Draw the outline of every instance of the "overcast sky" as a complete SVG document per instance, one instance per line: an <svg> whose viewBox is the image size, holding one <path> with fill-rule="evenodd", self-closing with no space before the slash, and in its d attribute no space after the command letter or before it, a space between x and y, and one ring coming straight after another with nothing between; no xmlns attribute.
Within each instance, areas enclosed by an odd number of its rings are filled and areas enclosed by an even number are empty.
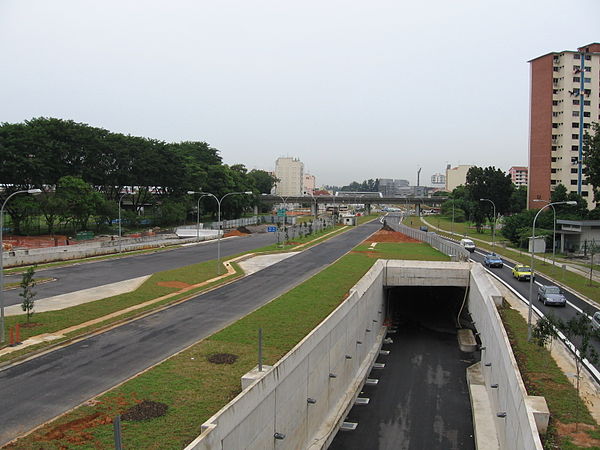
<svg viewBox="0 0 600 450"><path fill-rule="evenodd" d="M483 0L389 1L236 1L0 0L0 122L18 122L41 116L70 119L113 131L171 141L202 140L219 149L226 164L244 163L249 169L273 170L277 156L299 157L319 184L344 184L371 178L405 178L415 185L417 168L422 167L421 184L428 184L431 174L444 171L446 164L494 165L506 171L512 165L526 165L528 140L529 60L552 51L570 50L600 40L600 0L508 0L491 2Z"/></svg>

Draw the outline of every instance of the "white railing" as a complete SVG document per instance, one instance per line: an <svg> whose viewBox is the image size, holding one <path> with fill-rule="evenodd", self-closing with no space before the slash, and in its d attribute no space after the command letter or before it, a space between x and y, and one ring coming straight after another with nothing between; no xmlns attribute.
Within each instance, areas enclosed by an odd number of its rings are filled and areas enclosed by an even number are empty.
<svg viewBox="0 0 600 450"><path fill-rule="evenodd" d="M396 230L414 239L427 243L452 258L453 256L458 261L468 261L470 257L470 253L460 245L443 238L432 232L426 232L409 227L400 223L391 225Z"/></svg>

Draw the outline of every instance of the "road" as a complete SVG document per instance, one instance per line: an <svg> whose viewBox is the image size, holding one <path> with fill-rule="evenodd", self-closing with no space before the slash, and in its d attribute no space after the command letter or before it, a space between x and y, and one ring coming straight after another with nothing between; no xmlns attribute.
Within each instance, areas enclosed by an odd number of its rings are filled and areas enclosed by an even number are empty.
<svg viewBox="0 0 600 450"><path fill-rule="evenodd" d="M216 260L217 248L217 241L208 241L199 244L176 248L169 250L92 262L86 262L55 268L51 268L38 271L38 276L55 278L56 281L36 286L36 299L40 299L90 288L121 281L210 260ZM246 236L227 238L221 240L221 254L222 258L276 243L275 233L256 233ZM19 289L4 291L5 306L20 304L22 300ZM22 275L5 276L5 283L18 282L22 279Z"/></svg>
<svg viewBox="0 0 600 450"><path fill-rule="evenodd" d="M2 403L0 410L0 445L78 405L211 334L275 298L316 273L340 257L381 227L380 222L376 221L355 228L272 266L217 289L197 296L188 301L17 365L0 371L0 396Z"/></svg>

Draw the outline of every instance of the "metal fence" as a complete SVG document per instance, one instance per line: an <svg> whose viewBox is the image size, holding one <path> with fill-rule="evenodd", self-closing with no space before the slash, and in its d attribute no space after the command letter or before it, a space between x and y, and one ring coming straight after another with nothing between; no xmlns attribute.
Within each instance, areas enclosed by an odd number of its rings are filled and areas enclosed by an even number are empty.
<svg viewBox="0 0 600 450"><path fill-rule="evenodd" d="M426 232L409 227L400 223L393 225L393 228L402 233L407 235L412 238L427 243L438 250L451 257L459 261L469 261L470 257L470 253L460 245L441 237L435 233L431 232Z"/></svg>

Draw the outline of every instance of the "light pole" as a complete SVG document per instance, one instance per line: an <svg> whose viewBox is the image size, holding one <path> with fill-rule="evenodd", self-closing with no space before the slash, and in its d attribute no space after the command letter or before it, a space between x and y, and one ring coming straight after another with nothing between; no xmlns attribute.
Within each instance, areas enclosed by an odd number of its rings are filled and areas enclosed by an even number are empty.
<svg viewBox="0 0 600 450"><path fill-rule="evenodd" d="M118 208L119 226L118 230L119 244L119 253L123 252L122 251L122 245L121 241L122 235L121 214L121 205L122 199L129 193L127 192L120 196L118 204Z"/></svg>
<svg viewBox="0 0 600 450"><path fill-rule="evenodd" d="M10 198L21 193L26 193L36 195L42 193L41 189L29 189L27 190L21 190L14 192L7 197L0 208L0 344L5 342L5 332L4 305L3 286L4 288L3 279L3 254L4 250L3 245L3 226L4 228L3 220L4 208Z"/></svg>
<svg viewBox="0 0 600 450"><path fill-rule="evenodd" d="M200 210L199 208L200 202L201 199L207 196L205 193L198 198L197 205L197 225L196 229L197 233L197 242L199 242L199 236L200 222L200 218L199 214ZM187 194L192 195L197 194L202 192L191 191L187 191Z"/></svg>
<svg viewBox="0 0 600 450"><path fill-rule="evenodd" d="M536 214L533 221L532 230L531 246L530 277L529 301L528 310L528 333L527 338L529 342L531 340L532 326L532 315L533 293L534 267L535 234L535 225L537 218L542 211L549 206L557 205L562 204L575 205L578 203L575 201L562 201L558 202L550 202L541 208Z"/></svg>
<svg viewBox="0 0 600 450"><path fill-rule="evenodd" d="M224 199L228 196L233 195L241 195L243 194L250 195L254 193L250 191L243 192L230 192L224 195L220 199L212 193L204 192L196 192L203 195L213 197L217 201L218 207L218 232L217 255L217 274L219 275L221 274L220 259L221 259L220 252L221 225L221 204Z"/></svg>
<svg viewBox="0 0 600 450"><path fill-rule="evenodd" d="M494 250L495 246L495 240L496 220L496 209L495 204L492 200L483 198L481 198L480 201L487 201L491 203L492 203L493 207L494 223L493 222L492 237L492 247Z"/></svg>
<svg viewBox="0 0 600 450"><path fill-rule="evenodd" d="M533 202L543 202L552 207L553 211L553 257L552 259L553 263L553 267L555 264L555 260L556 238L556 211L554 205L554 204L549 201L544 200L540 199L533 199Z"/></svg>

